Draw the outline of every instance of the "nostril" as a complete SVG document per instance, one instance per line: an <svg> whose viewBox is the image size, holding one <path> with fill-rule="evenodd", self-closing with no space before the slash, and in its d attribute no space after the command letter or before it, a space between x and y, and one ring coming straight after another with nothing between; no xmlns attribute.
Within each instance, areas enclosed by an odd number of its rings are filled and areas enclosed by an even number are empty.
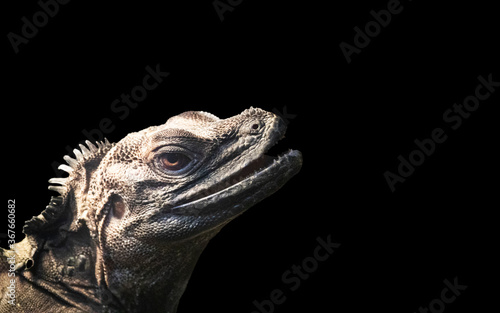
<svg viewBox="0 0 500 313"><path fill-rule="evenodd" d="M257 130L259 128L259 124L253 124L252 127L252 129Z"/></svg>
<svg viewBox="0 0 500 313"><path fill-rule="evenodd" d="M31 269L34 265L34 263L33 259L30 258L26 260L25 263L25 269L27 270Z"/></svg>

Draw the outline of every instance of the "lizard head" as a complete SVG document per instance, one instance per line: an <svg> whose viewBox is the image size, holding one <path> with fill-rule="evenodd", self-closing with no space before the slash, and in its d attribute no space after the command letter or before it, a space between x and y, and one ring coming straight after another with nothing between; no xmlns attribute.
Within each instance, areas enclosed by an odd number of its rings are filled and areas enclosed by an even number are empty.
<svg viewBox="0 0 500 313"><path fill-rule="evenodd" d="M266 152L284 136L286 128L284 121L276 115L260 109L251 108L236 116L226 119L220 119L209 113L189 111L171 118L163 125L148 128L142 131L128 135L113 148L102 161L98 170L100 174L91 184L91 202L103 198L108 200L95 208L99 227L99 233L109 238L116 234L166 242L184 240L212 230L217 230L253 205L276 191L301 168L301 152L290 150L277 157L267 156Z"/></svg>
<svg viewBox="0 0 500 313"><path fill-rule="evenodd" d="M300 170L302 162L301 152L290 150L276 157L265 155L285 134L286 124L278 115L256 108L250 108L235 116L222 120L209 113L189 111L170 118L165 124L151 127L128 135L116 144L101 143L98 148L88 143L90 149L75 150L76 160L65 156L70 167L65 165L61 168L71 173L68 178L50 180L64 186L51 189L61 192L64 204L73 207L75 219L66 229L81 229L81 224L86 226L96 250L95 276L99 285L104 285L124 307L133 309L150 302L155 309L158 300L176 304L183 292L196 262L207 243L221 228L253 205L275 192ZM35 217L24 229L28 231L44 221L45 217Z"/></svg>
<svg viewBox="0 0 500 313"><path fill-rule="evenodd" d="M192 268L206 244L223 226L255 204L275 192L300 169L302 161L300 152L291 150L277 157L266 156L266 152L284 136L286 128L284 121L276 115L260 109L251 108L234 117L222 119L205 112L187 112L171 118L163 125L149 128L129 135L119 142L106 154L90 184L88 206L92 207L102 252L106 283L117 294L123 294L119 286L126 286L125 281L135 280L132 268L140 261L142 273L146 276L148 270L157 278L159 270L187 267ZM187 278L178 280L183 284L187 282ZM188 277L192 270L186 270ZM147 284L155 284L149 280Z"/></svg>

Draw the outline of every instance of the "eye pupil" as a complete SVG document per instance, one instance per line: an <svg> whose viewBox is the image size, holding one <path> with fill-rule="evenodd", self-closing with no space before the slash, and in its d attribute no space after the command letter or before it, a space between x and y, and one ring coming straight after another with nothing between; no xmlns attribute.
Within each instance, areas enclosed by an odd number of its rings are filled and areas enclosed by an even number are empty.
<svg viewBox="0 0 500 313"><path fill-rule="evenodd" d="M164 168L171 171L175 171L180 170L186 166L190 163L191 159L185 155L181 153L166 153L161 156L161 162Z"/></svg>
<svg viewBox="0 0 500 313"><path fill-rule="evenodd" d="M173 164L177 163L178 161L179 163L179 158L178 154L170 153L172 154L167 154L166 159L167 162Z"/></svg>

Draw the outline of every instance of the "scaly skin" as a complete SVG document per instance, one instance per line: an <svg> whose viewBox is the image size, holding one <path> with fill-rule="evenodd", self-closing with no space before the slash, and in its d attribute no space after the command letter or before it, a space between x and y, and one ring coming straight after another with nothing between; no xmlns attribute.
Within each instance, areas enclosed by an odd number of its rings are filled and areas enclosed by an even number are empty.
<svg viewBox="0 0 500 313"><path fill-rule="evenodd" d="M206 112L188 112L172 117L163 125L150 127L127 136L118 143L100 142L97 147L89 142L75 151L75 159L65 156L67 163L59 168L69 173L69 177L51 179L49 189L59 192L59 197L53 197L43 213L27 222L23 230L27 236L9 251L1 249L0 283L2 287L1 312L175 312L197 260L210 239L225 225L255 204L275 192L301 169L302 159L299 151L290 151L277 158L263 156L285 133L285 124L278 116L260 109L251 108L231 118L220 119ZM14 302L6 295L13 278L16 295ZM8 276L10 265L16 270L14 278Z"/></svg>

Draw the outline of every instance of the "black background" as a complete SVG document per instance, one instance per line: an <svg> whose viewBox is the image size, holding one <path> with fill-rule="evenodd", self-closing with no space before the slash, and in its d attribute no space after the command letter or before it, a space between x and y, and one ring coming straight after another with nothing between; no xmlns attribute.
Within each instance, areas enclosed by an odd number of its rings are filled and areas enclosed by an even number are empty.
<svg viewBox="0 0 500 313"><path fill-rule="evenodd" d="M103 118L112 119L114 130L105 137L117 142L129 132L164 123L167 118L187 110L205 110L225 119L251 106L293 114L283 146L303 151L303 170L279 191L227 226L212 240L199 261L180 304L178 312L254 312L254 301L269 299L271 290L283 289L287 301L274 307L274 312L414 312L440 296L445 279L469 286L453 303L446 305L445 312L486 312L488 308L498 307L498 269L493 266L498 234L494 213L498 208L498 89L455 131L442 121L444 112L474 92L480 75L500 82L498 11L488 2L460 2L402 1L403 12L393 16L389 24L348 64L339 46L342 41L353 45L354 29L374 20L369 11L386 9L388 1L350 1L322 2L245 0L220 20L211 0L196 2L118 2L114 4L74 0L60 7L58 13L15 53L6 34L21 34L23 15L30 19L40 8L35 0L3 4L2 75L2 145L4 220L0 225L0 233L7 230L7 199L17 199L16 230L20 240L23 221L42 211L53 192L46 190L49 178L56 176L51 165L67 153L66 146L76 147L85 138L81 131L96 129ZM433 128L444 128L448 137L405 182L396 184L396 191L392 193L382 174L387 171L397 173L398 155L406 157L416 148L413 140L429 138ZM292 292L281 278L283 273L313 254L317 237L328 237L342 245ZM141 83L147 66L156 67L171 74L122 120L111 109L111 102Z"/></svg>

